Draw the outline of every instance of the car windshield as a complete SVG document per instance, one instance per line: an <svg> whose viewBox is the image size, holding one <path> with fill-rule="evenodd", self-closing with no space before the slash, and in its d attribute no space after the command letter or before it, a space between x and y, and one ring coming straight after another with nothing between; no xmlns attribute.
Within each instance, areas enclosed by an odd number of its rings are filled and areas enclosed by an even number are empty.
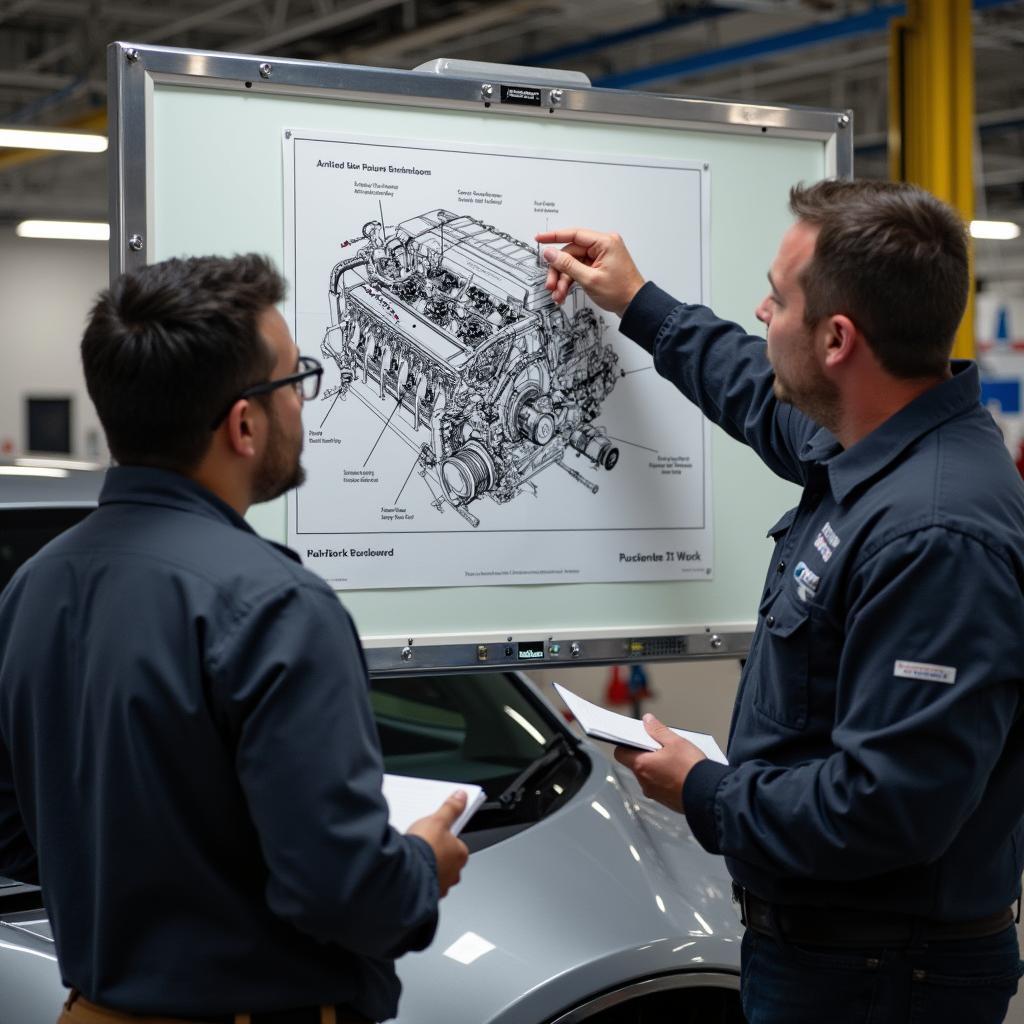
<svg viewBox="0 0 1024 1024"><path fill-rule="evenodd" d="M471 819L467 831L483 831L495 827L523 826L551 812L574 792L585 773L571 741L530 695L526 684L513 674L498 672L371 680L371 699L383 750L386 771L395 774L480 784L486 792L487 804Z"/></svg>
<svg viewBox="0 0 1024 1024"><path fill-rule="evenodd" d="M466 841L478 849L526 827L560 807L576 793L587 773L590 762L522 677L514 672L497 672L372 679L370 696L380 736L387 773L481 785L487 801L471 820L465 832L475 834ZM3 508L4 493L0 493L0 586L7 582L18 566L52 538L88 514L92 503L79 501L76 491L66 503L23 505L20 494L9 494L10 502ZM83 474L97 492L102 474Z"/></svg>

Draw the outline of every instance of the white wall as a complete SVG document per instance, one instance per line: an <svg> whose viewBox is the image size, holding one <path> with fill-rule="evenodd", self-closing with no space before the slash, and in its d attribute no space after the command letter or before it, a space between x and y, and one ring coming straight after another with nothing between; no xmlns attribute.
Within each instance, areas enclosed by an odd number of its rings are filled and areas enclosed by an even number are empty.
<svg viewBox="0 0 1024 1024"><path fill-rule="evenodd" d="M100 425L85 388L78 348L86 317L97 292L108 284L107 246L103 243L24 239L16 237L12 227L0 228L0 430L0 456L26 454L25 396L54 397L72 396L72 445L74 457L106 459L106 448Z"/></svg>

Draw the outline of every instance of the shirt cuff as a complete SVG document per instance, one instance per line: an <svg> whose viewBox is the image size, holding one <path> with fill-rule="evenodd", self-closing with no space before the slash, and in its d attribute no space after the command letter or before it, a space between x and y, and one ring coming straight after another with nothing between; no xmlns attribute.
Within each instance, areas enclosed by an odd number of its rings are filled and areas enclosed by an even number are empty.
<svg viewBox="0 0 1024 1024"><path fill-rule="evenodd" d="M653 355L655 341L666 318L679 306L680 302L651 282L647 281L636 294L624 312L620 324L620 331Z"/></svg>
<svg viewBox="0 0 1024 1024"><path fill-rule="evenodd" d="M436 856L432 846L422 836L405 834L404 833L403 838L410 841L414 849L418 849L420 856L427 862L436 887L438 871ZM435 894L439 900L439 891Z"/></svg>
<svg viewBox="0 0 1024 1024"><path fill-rule="evenodd" d="M717 818L715 805L718 788L725 777L732 770L730 766L705 758L693 766L684 782L682 795L684 812L693 835L704 849L713 854L722 853L719 846L716 826Z"/></svg>

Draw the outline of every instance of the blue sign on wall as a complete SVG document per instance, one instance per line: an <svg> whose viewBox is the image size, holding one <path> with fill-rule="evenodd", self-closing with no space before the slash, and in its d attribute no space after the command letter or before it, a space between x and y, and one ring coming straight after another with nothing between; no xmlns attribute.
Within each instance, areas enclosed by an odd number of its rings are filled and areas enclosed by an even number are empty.
<svg viewBox="0 0 1024 1024"><path fill-rule="evenodd" d="M998 404L1003 414L1021 414L1021 380L1015 378L981 380L981 404L987 407L991 401Z"/></svg>

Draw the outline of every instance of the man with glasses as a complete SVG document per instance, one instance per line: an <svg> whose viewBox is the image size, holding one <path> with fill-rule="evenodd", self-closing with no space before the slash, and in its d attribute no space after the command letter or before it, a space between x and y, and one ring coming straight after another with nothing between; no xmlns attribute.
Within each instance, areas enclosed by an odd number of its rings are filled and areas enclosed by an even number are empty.
<svg viewBox="0 0 1024 1024"><path fill-rule="evenodd" d="M251 504L272 499L302 482L302 401L317 395L322 368L298 353L277 304L285 284L268 260L251 256L169 260L121 277L92 309L82 344L85 378L117 465L108 472L97 510L26 563L0 598L0 874L42 885L63 978L72 991L60 1020L66 1024L130 1020L289 1024L381 1020L395 1015L399 990L393 958L428 945L436 928L438 901L456 881L468 851L449 829L465 804L461 794L401 835L389 827L381 790L382 756L368 699L365 660L351 621L330 588L285 548L260 539L242 518Z"/></svg>

